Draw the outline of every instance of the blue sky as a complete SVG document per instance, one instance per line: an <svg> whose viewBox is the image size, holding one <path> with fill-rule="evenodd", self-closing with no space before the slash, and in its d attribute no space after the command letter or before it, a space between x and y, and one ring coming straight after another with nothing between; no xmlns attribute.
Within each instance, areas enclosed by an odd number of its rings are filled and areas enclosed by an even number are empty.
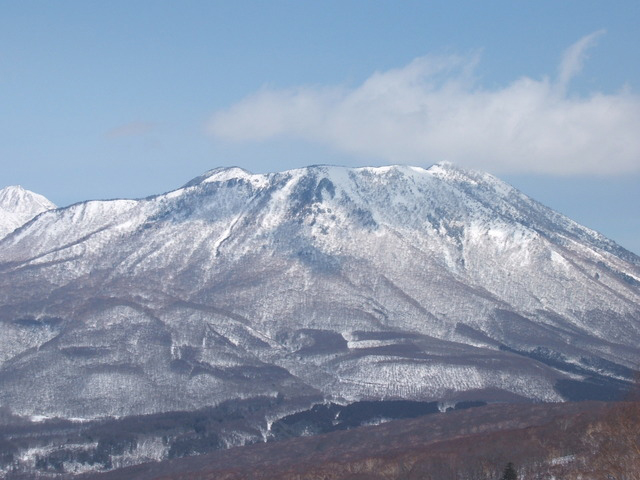
<svg viewBox="0 0 640 480"><path fill-rule="evenodd" d="M320 163L354 166L404 163L426 166L444 160L493 173L546 204L599 231L640 254L640 130L640 1L563 1L279 1L55 1L0 0L0 186L20 184L62 205L93 198L140 197L173 189L210 168L235 165L260 173Z"/></svg>

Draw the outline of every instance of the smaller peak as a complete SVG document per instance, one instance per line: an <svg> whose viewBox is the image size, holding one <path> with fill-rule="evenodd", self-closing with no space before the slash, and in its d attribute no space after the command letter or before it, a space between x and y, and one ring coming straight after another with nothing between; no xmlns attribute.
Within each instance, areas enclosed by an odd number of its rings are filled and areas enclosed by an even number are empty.
<svg viewBox="0 0 640 480"><path fill-rule="evenodd" d="M22 193L23 192L27 192L26 188L25 190L21 185L10 185L0 189L0 193L9 193L18 192Z"/></svg>
<svg viewBox="0 0 640 480"><path fill-rule="evenodd" d="M328 173L332 171L341 171L346 169L346 167L336 165L326 164L315 164L286 170L278 173L287 174L295 174L299 175L316 174L320 173L324 174Z"/></svg>
<svg viewBox="0 0 640 480"><path fill-rule="evenodd" d="M374 167L368 166L362 167L358 167L354 170L375 174L382 175L388 174L392 172L398 172L406 174L414 174L416 173L421 174L427 172L424 168L416 166L407 165L401 164L391 164L393 165L378 166Z"/></svg>
<svg viewBox="0 0 640 480"><path fill-rule="evenodd" d="M434 164L426 170L429 172L436 174L440 173L455 172L465 172L465 170L459 167L453 163L449 161L441 161Z"/></svg>
<svg viewBox="0 0 640 480"><path fill-rule="evenodd" d="M480 170L468 169L447 161L443 161L435 164L428 169L428 172L435 177L457 183L468 183L476 185L481 184L492 184L499 182L496 178L489 174Z"/></svg>
<svg viewBox="0 0 640 480"><path fill-rule="evenodd" d="M464 179L476 181L485 178L492 177L488 174L479 170L467 169L462 167L449 161L441 161L429 167L427 171L434 175L439 176L448 177L454 179Z"/></svg>
<svg viewBox="0 0 640 480"><path fill-rule="evenodd" d="M25 189L19 185L13 185L0 189L0 239L26 223L34 217L48 210L56 209L56 206L45 197Z"/></svg>
<svg viewBox="0 0 640 480"><path fill-rule="evenodd" d="M253 173L241 167L236 166L233 166L229 167L221 167L214 169L213 168L213 172L220 174L221 173L225 173L231 175L243 175L241 176L249 175L253 175Z"/></svg>
<svg viewBox="0 0 640 480"><path fill-rule="evenodd" d="M433 166L436 167L436 166L444 169L456 169L458 168L453 162L446 160L435 163Z"/></svg>
<svg viewBox="0 0 640 480"><path fill-rule="evenodd" d="M19 185L12 185L0 189L0 207L6 210L15 211L26 210L31 211L35 209L43 211L46 210L56 208L55 204L54 204L45 197L41 195L26 189Z"/></svg>
<svg viewBox="0 0 640 480"><path fill-rule="evenodd" d="M209 182L228 180L234 178L249 178L255 175L250 172L240 167L235 166L231 167L218 167L207 171L201 175L191 180L180 188L186 188Z"/></svg>
<svg viewBox="0 0 640 480"><path fill-rule="evenodd" d="M372 166L359 167L354 170L358 171L365 172L378 175L385 174L391 171L396 169L397 165L389 165L387 166L380 166L370 167Z"/></svg>

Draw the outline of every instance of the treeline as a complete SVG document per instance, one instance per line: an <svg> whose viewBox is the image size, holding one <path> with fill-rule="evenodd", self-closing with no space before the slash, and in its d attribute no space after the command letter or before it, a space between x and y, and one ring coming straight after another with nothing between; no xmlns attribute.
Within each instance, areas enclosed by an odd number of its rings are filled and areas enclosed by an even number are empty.
<svg viewBox="0 0 640 480"><path fill-rule="evenodd" d="M632 471L632 448L640 430L636 413L618 410L628 404L576 403L566 404L492 405L440 415L431 415L350 430L341 430L326 434L257 445L157 464L108 473L101 480L126 478L132 480L144 478L185 479L223 478L227 480L316 480L320 478L327 480L533 480L604 478L614 480L636 480L640 477L616 475L597 464L599 452L607 451L621 455L613 463L625 461L625 473ZM621 421L629 425L627 441L605 448ZM617 414L628 420L613 421Z"/></svg>
<svg viewBox="0 0 640 480"><path fill-rule="evenodd" d="M116 457L128 456L124 463L132 464L157 459L147 458L137 451L141 443L155 440L162 453L162 458L173 458L206 453L230 446L223 432L233 432L243 437L247 443L261 441L263 436L258 426L265 423L265 412L282 402L282 398L261 397L251 399L225 402L217 406L189 412L181 411L125 417L120 419L106 419L79 423L56 418L34 423L2 411L0 434L0 478L29 478L33 476L55 477L71 473L67 465L83 466L95 470L109 470L122 463L114 464ZM28 451L37 452L30 458L25 458Z"/></svg>

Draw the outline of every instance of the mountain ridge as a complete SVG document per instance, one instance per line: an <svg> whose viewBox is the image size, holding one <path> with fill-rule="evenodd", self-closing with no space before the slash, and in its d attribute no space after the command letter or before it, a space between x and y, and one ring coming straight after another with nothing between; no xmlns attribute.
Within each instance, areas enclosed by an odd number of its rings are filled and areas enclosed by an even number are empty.
<svg viewBox="0 0 640 480"><path fill-rule="evenodd" d="M33 319L35 334L13 320L2 324L8 338L23 342L4 349L0 374L6 383L8 368L31 369L18 361L38 362L48 354L100 370L115 361L117 383L129 384L117 368L145 378L151 393L159 387L155 376L188 379L198 368L213 384L194 388L200 393L234 377L233 369L262 368L294 389L350 401L366 398L432 398L495 387L517 393L547 400L562 399L553 387L559 372L549 365L529 363L499 346L506 345L514 352L530 352L542 346L566 358L561 361L581 368L599 362L635 368L640 260L611 241L532 200L489 174L465 171L447 163L426 169L402 166L349 168L319 165L272 174L254 174L238 168L213 169L171 192L138 200L89 201L49 212L0 242L0 268L4 279L0 307L6 318ZM98 331L114 333L109 317L130 328L137 323L150 336L156 324L158 363L168 369L162 375L137 359L140 348L132 344L129 352L94 338ZM506 382L485 379L492 374L468 360L476 356L488 364L503 362ZM173 400L159 410L128 406L122 412L147 413L177 406ZM580 309L575 311L566 299L566 288L576 290ZM508 372L511 368L531 380L523 383ZM267 387L261 394L276 395L279 388ZM47 318L60 318L59 324L45 325ZM4 394L3 403L14 404L11 394ZM292 361L291 355L305 357L305 362ZM198 331L185 335L181 325ZM410 383L418 377L422 388Z"/></svg>

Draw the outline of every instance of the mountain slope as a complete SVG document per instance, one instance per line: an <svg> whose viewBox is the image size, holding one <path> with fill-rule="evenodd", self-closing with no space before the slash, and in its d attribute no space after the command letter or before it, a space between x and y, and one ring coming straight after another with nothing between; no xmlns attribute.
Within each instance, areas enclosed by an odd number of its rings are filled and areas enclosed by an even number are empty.
<svg viewBox="0 0 640 480"><path fill-rule="evenodd" d="M56 208L54 204L44 197L31 191L26 190L20 186L9 186L4 188L0 189L0 238L2 238L27 222L37 215L45 211Z"/></svg>
<svg viewBox="0 0 640 480"><path fill-rule="evenodd" d="M492 176L439 163L428 170L398 166L354 169L320 166L258 176L237 168L212 170L173 192L140 200L91 201L47 212L0 242L0 404L21 415L53 415L84 418L194 409L231 399L281 395L291 401L403 398L440 401L517 399L562 400L579 381L627 380L637 366L640 337L640 259L602 236L537 203Z"/></svg>

